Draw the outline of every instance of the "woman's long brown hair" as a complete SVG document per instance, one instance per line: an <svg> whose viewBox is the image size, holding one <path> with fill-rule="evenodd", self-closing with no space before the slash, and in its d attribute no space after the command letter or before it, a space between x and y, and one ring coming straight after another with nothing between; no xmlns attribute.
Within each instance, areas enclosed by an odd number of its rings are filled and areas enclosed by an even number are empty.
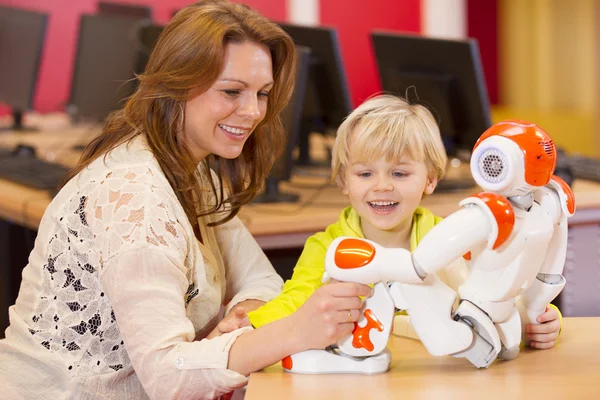
<svg viewBox="0 0 600 400"><path fill-rule="evenodd" d="M294 86L295 50L293 41L279 26L242 4L234 4L224 0L205 0L188 6L177 13L163 31L150 57L144 73L138 76L139 84L133 95L127 99L123 109L113 112L107 119L102 133L87 146L78 164L67 176L68 181L96 159L138 135L144 135L153 153L182 205L195 232L199 236L197 216L225 212L225 215L212 225L222 224L235 216L241 206L252 200L266 178L274 162L281 152L285 143L285 136L279 116L289 99ZM182 140L185 102L194 96L207 90L216 80L222 71L226 44L249 42L262 44L269 48L272 57L274 84L269 95L266 115L247 140L239 157L235 159L224 159L212 154L201 163L202 172L210 177L210 167L216 172L219 182L216 186L209 178L216 201L212 204L196 204L202 198L196 165L189 150Z"/></svg>

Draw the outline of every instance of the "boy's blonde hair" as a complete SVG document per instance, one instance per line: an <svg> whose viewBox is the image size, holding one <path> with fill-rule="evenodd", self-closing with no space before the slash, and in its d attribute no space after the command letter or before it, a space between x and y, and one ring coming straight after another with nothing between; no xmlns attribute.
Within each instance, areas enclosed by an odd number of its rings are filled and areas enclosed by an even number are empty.
<svg viewBox="0 0 600 400"><path fill-rule="evenodd" d="M439 128L431 112L422 105L410 104L405 100L393 95L385 94L370 98L354 110L343 122L337 130L337 135L332 152L332 176L339 183L343 183L343 170L352 162L368 162L385 157L387 161L392 162L400 161L401 157L408 157L412 160L425 163L430 177L436 177L439 181L444 176L447 160L446 152L440 135Z"/></svg>

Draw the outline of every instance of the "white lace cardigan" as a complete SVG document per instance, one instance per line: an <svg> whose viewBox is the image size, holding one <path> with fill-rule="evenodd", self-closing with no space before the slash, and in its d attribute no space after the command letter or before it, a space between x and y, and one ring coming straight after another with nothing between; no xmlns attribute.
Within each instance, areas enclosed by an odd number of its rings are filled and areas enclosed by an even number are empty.
<svg viewBox="0 0 600 400"><path fill-rule="evenodd" d="M63 188L48 207L41 222L34 249L24 270L22 283L16 304L9 309L10 325L0 345L0 397L7 399L186 399L213 398L245 385L247 378L227 368L229 349L238 336L251 328L243 328L210 340L199 340L216 326L222 304L229 311L235 304L247 299L271 300L280 290L283 283L253 238L238 218L215 228L205 226L217 217L206 217L200 223L204 245L196 240L191 225L167 180L142 136L120 146L107 157L96 160Z"/></svg>

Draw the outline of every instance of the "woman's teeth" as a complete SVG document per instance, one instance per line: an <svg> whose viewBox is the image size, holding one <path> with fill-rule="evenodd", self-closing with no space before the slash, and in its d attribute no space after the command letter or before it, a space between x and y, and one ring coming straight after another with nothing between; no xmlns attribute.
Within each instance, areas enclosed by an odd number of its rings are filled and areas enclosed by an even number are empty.
<svg viewBox="0 0 600 400"><path fill-rule="evenodd" d="M241 136L248 132L248 130L247 129L243 129L231 127L226 125L221 125L220 123L219 127L223 129L232 134Z"/></svg>

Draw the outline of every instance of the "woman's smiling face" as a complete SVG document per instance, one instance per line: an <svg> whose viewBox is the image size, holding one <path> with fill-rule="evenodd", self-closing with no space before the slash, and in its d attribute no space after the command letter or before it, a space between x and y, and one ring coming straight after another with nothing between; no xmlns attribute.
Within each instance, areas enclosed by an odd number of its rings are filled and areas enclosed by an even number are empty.
<svg viewBox="0 0 600 400"><path fill-rule="evenodd" d="M197 163L211 153L230 160L239 156L247 139L266 114L269 91L273 84L272 61L270 51L266 46L252 42L228 43L225 48L224 67L221 74L208 90L188 101L185 106L184 140Z"/></svg>

